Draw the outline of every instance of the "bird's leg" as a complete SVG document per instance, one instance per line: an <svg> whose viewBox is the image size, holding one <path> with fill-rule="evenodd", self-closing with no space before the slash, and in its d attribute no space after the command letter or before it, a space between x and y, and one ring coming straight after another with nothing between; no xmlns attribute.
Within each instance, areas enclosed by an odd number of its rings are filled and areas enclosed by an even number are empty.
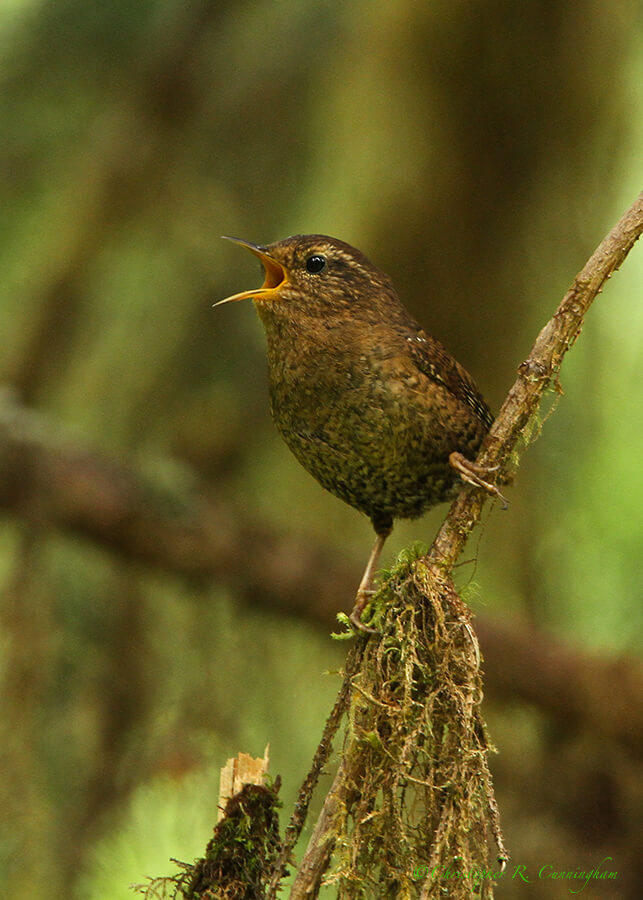
<svg viewBox="0 0 643 900"><path fill-rule="evenodd" d="M364 624L361 620L361 614L370 597L374 592L372 587L375 573L384 544L390 530L379 533L378 534L359 586L357 591L355 605L349 616L349 619L355 628L366 633L376 633L376 630Z"/></svg>
<svg viewBox="0 0 643 900"><path fill-rule="evenodd" d="M487 480L499 467L485 467L479 466L469 460L460 453L456 451L451 453L449 457L449 463L458 473L463 481L483 489L492 496L497 497L502 501L503 509L508 508L508 502L496 485Z"/></svg>

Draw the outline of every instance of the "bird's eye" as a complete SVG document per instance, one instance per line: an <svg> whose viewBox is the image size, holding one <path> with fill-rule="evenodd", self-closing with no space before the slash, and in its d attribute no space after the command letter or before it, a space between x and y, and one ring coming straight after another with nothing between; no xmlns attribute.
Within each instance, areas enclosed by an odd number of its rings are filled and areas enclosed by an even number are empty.
<svg viewBox="0 0 643 900"><path fill-rule="evenodd" d="M312 274L318 274L326 267L326 257L319 255L312 255L306 259L306 267L308 272Z"/></svg>

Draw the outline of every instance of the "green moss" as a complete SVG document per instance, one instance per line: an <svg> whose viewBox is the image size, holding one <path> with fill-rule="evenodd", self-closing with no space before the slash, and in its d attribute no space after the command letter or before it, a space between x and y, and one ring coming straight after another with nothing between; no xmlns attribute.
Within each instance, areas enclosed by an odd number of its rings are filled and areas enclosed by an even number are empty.
<svg viewBox="0 0 643 900"><path fill-rule="evenodd" d="M275 864L280 843L277 810L282 806L277 797L278 787L247 784L227 802L224 818L215 827L213 837L207 845L204 856L193 864L180 864L183 871L175 876L154 879L149 885L139 889L148 899L161 897L173 899L181 896L185 900L261 900Z"/></svg>
<svg viewBox="0 0 643 900"><path fill-rule="evenodd" d="M354 681L343 760L353 782L350 793L355 800L337 816L334 867L325 882L337 886L339 900L391 897L417 897L429 877L429 896L493 897L493 879L474 879L471 873L498 867L492 860L500 852L504 854L487 760L490 747L480 709L482 690L478 648L469 612L446 576L417 559L423 551L419 546L402 554L382 579L382 586L372 600L372 622L377 622L381 635L367 642L361 668ZM417 878L418 867L427 875Z"/></svg>

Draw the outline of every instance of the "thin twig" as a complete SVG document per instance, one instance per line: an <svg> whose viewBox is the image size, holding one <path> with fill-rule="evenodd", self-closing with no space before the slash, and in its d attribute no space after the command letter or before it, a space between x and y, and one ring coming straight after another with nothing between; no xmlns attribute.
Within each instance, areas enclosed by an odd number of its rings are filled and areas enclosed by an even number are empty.
<svg viewBox="0 0 643 900"><path fill-rule="evenodd" d="M353 677L359 669L362 659L365 641L361 639L348 653L344 670L344 678L332 710L326 722L322 736L314 755L311 767L299 790L298 796L290 822L286 829L281 849L277 858L267 895L265 900L275 900L284 869L287 865L292 851L299 837L306 819L310 802L320 775L330 756L334 738L346 711L350 694L350 689Z"/></svg>

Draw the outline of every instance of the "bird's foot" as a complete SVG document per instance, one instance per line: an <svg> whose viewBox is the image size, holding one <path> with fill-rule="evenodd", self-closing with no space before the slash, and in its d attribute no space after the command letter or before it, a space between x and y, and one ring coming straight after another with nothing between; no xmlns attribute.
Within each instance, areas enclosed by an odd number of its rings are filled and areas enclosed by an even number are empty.
<svg viewBox="0 0 643 900"><path fill-rule="evenodd" d="M483 489L492 496L500 499L503 505L503 509L508 509L508 502L497 486L488 480L494 473L498 471L499 466L485 467L477 465L469 460L460 453L456 451L451 453L449 457L449 463L458 473L463 481Z"/></svg>
<svg viewBox="0 0 643 900"><path fill-rule="evenodd" d="M365 589L360 587L357 593L354 607L348 617L350 622L355 629L363 633L372 634L378 633L376 629L367 625L361 621L361 615L368 601L377 591L369 588Z"/></svg>
<svg viewBox="0 0 643 900"><path fill-rule="evenodd" d="M392 522L387 520L384 524L373 522L376 529L377 537L359 586L357 592L354 607L348 618L354 629L361 632L369 634L379 633L375 629L361 621L361 615L367 603L376 592L373 588L376 569L383 546L387 536L390 532Z"/></svg>

